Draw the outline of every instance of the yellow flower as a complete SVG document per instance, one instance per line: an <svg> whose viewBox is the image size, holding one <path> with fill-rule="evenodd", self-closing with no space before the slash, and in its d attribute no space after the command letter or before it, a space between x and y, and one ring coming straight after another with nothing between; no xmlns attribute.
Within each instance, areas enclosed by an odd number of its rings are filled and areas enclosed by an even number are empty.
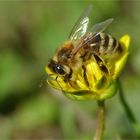
<svg viewBox="0 0 140 140"><path fill-rule="evenodd" d="M47 79L48 84L52 86L57 89L62 90L62 91L64 94L72 99L78 99L76 100L87 99L91 99L104 100L104 99L112 97L116 92L117 91L117 87L116 80L120 74L127 60L128 54L128 50L130 42L130 36L128 35L124 35L119 41L122 47L123 51L122 53L116 55L119 55L116 57L112 57L112 59L104 58L106 62L106 67L109 72L110 73L106 74L100 69L98 64L97 63L94 59L90 60L86 65L85 70L86 68L86 74L87 80L89 83L89 85L86 84L83 74L83 69L81 69L77 72L73 71L73 73L76 77L76 79L75 81L72 86L69 82L65 82L62 77L58 76L58 78L56 73L53 73L47 66L46 69L47 74L51 76L51 77ZM56 81L56 76L57 78L57 80Z"/></svg>

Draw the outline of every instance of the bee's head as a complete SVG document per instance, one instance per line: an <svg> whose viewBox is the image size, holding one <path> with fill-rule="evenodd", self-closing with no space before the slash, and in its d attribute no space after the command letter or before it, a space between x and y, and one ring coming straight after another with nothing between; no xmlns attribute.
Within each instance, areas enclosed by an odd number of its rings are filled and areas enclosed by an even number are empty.
<svg viewBox="0 0 140 140"><path fill-rule="evenodd" d="M49 64L48 65L48 66L53 73L63 76L68 73L68 68L65 67L67 66L63 66L63 65L58 63L53 60L51 60Z"/></svg>

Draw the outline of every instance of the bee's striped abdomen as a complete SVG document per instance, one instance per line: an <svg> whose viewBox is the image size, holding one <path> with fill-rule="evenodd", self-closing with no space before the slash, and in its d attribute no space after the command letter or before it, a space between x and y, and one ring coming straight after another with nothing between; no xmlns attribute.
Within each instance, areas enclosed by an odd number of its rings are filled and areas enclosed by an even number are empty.
<svg viewBox="0 0 140 140"><path fill-rule="evenodd" d="M108 54L112 54L116 52L121 53L122 51L122 47L119 42L118 40L117 40L113 37L104 33L100 33L96 36L95 37L92 42L92 44L96 44L92 49L96 51L98 53L102 55Z"/></svg>

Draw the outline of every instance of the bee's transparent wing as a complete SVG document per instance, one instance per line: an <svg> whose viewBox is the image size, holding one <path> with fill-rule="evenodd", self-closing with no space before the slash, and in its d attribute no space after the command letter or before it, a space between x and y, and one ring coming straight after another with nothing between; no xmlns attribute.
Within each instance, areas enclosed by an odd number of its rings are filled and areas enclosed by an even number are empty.
<svg viewBox="0 0 140 140"><path fill-rule="evenodd" d="M87 31L88 26L89 22L89 17L88 17L90 12L92 8L92 7L90 4L84 11L76 23L72 29L71 34L70 32L69 39L71 40L75 40L83 36Z"/></svg>
<svg viewBox="0 0 140 140"><path fill-rule="evenodd" d="M73 49L72 54L73 55L77 53L80 48L86 44L91 40L97 36L98 34L102 32L112 23L113 19L114 18L109 18L111 19L108 19L102 22L98 23L94 25L93 26L91 30L89 31L93 33L93 35L89 38L84 40L87 40L83 43L82 41L76 48ZM100 42L95 42L95 45L99 43Z"/></svg>
<svg viewBox="0 0 140 140"><path fill-rule="evenodd" d="M111 19L108 19L102 22L98 23L94 25L93 26L91 29L91 30L94 34L98 34L102 32L112 23L114 19L113 18L109 18Z"/></svg>

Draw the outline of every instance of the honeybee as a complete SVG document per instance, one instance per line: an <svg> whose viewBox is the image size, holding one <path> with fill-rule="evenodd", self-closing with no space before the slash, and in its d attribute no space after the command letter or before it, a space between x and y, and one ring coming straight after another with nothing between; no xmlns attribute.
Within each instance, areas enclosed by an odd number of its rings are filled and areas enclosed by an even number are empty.
<svg viewBox="0 0 140 140"><path fill-rule="evenodd" d="M113 19L113 18L108 19L100 23L95 24L90 30L88 30L89 20L89 14L92 8L91 6L88 6L78 20L74 26L69 36L68 40L63 43L61 47L57 49L56 53L53 58L49 61L48 67L56 76L55 80L57 81L57 78L60 77L62 78L64 82L69 83L73 88L75 85L76 73L78 73L82 68L84 79L88 87L89 81L87 80L86 73L86 69L85 65L92 59L97 62L97 63L99 67L102 72L109 75L110 73L109 68L108 70L107 64L108 60L113 59L117 59L117 55L121 53L122 53L123 49L118 40L110 35L104 33L104 30L112 23Z"/></svg>

